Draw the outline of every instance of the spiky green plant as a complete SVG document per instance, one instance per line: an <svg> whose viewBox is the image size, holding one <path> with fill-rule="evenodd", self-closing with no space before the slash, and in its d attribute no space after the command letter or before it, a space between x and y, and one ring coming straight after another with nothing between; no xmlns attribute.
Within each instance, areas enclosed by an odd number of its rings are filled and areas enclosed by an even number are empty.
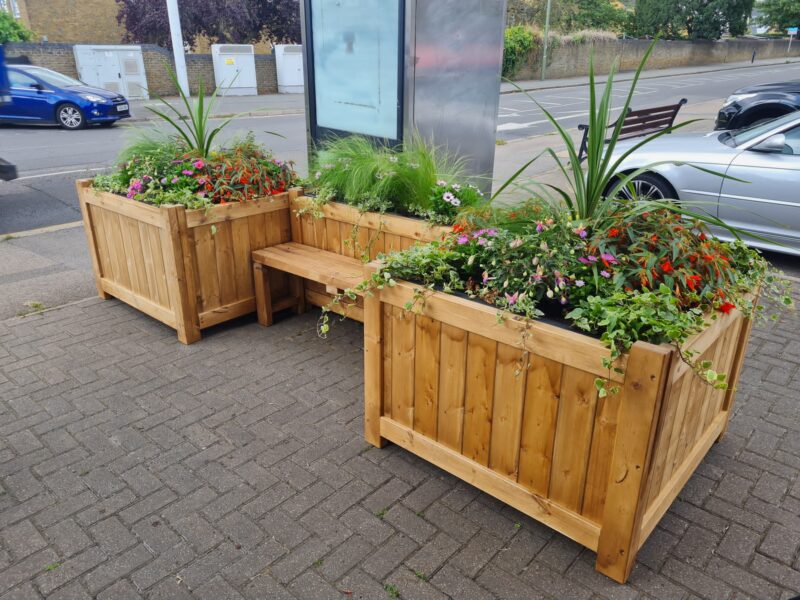
<svg viewBox="0 0 800 600"><path fill-rule="evenodd" d="M232 118L228 118L216 127L212 128L208 123L216 103L219 88L216 88L210 96L206 97L205 82L200 78L197 97L194 101L187 97L178 81L176 74L172 69L168 68L169 75L178 91L185 113L183 113L161 96L156 96L159 101L170 111L174 113L174 117L163 110L148 106L147 108L170 125L187 145L189 152L203 158L208 158L212 148L213 141L226 126L231 122Z"/></svg>

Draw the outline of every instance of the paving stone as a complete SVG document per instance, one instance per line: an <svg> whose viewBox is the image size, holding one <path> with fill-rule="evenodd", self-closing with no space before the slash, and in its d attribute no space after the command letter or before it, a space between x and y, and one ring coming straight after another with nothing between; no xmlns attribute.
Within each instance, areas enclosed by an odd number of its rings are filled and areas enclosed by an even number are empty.
<svg viewBox="0 0 800 600"><path fill-rule="evenodd" d="M151 560L153 556L144 545L138 545L109 560L92 571L85 576L84 582L90 593L94 594L106 587L110 586L137 568Z"/></svg>
<svg viewBox="0 0 800 600"><path fill-rule="evenodd" d="M110 556L117 554L136 543L136 539L117 517L114 516L97 523L89 528L89 533L97 544Z"/></svg>
<svg viewBox="0 0 800 600"><path fill-rule="evenodd" d="M48 545L39 532L29 520L24 520L3 530L0 535L5 546L11 553L14 559L18 560Z"/></svg>
<svg viewBox="0 0 800 600"><path fill-rule="evenodd" d="M361 566L363 570L377 579L382 580L412 553L418 548L417 544L405 535L398 533L387 541L363 562Z"/></svg>
<svg viewBox="0 0 800 600"><path fill-rule="evenodd" d="M140 600L142 597L128 581L123 579L119 581L97 595L97 600Z"/></svg>

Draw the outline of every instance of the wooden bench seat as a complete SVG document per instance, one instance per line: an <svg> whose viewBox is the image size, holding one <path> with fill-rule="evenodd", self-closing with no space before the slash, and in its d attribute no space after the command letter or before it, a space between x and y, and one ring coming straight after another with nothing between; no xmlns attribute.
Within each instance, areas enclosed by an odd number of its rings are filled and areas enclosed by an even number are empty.
<svg viewBox="0 0 800 600"><path fill-rule="evenodd" d="M273 313L291 307L299 314L306 311L306 296L303 280L307 279L325 284L328 293L335 294L345 289L354 288L366 278L363 263L357 259L326 251L310 246L293 242L288 242L252 252L258 322L266 327L273 323ZM269 273L270 269L284 272L290 275L290 296L274 302L271 295ZM351 304L347 309L347 316L363 322L363 308Z"/></svg>

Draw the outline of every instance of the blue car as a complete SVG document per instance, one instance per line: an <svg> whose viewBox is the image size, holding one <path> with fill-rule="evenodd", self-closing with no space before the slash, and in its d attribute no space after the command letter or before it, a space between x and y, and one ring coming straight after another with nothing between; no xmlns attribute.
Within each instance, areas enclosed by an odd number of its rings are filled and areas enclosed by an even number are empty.
<svg viewBox="0 0 800 600"><path fill-rule="evenodd" d="M0 123L27 123L56 124L65 129L72 130L80 129L90 124L110 126L121 119L130 117L129 103L124 96L99 88L88 86L80 81L43 67L24 65L7 65L12 102L0 105Z"/></svg>

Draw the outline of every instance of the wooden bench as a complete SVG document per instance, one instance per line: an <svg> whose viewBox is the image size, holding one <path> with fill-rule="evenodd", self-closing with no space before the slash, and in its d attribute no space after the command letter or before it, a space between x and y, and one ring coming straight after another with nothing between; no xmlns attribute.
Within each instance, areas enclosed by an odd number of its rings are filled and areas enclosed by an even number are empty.
<svg viewBox="0 0 800 600"><path fill-rule="evenodd" d="M367 277L364 270L364 265L360 260L295 242L289 242L254 251L252 254L258 322L266 327L272 325L274 312L293 307L297 315L306 311L306 293L304 288L303 279L308 279L325 284L327 293L336 294L345 289L354 288ZM290 296L274 301L271 294L269 273L271 269L290 274ZM363 322L363 309L355 304L348 304L346 313L348 317ZM336 312L343 312L344 307L331 307Z"/></svg>
<svg viewBox="0 0 800 600"><path fill-rule="evenodd" d="M649 135L671 128L681 107L687 103L687 99L683 98L676 104L636 110L629 110L624 117L619 139L621 140ZM581 162L586 159L589 126L585 124L579 124L578 129L584 132L578 154L578 158ZM618 120L607 127L612 128L617 126Z"/></svg>

